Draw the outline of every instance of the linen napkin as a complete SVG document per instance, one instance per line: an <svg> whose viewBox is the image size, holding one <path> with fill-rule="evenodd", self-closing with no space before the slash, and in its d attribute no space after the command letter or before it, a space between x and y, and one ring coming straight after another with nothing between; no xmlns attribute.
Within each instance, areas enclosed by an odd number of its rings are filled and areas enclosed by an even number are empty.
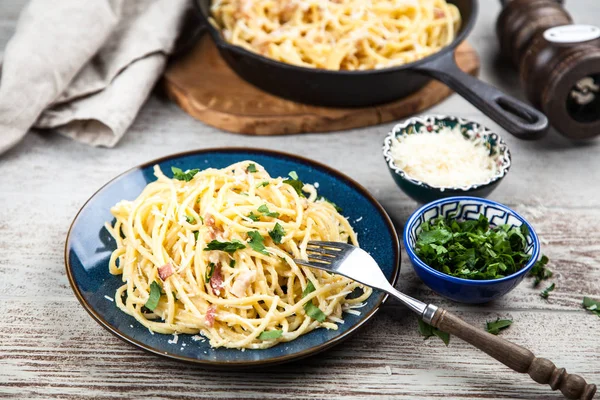
<svg viewBox="0 0 600 400"><path fill-rule="evenodd" d="M20 141L31 128L52 128L73 139L95 146L114 146L130 126L164 68L168 54L172 51L189 5L187 0L32 0L21 13L15 33L5 48L0 79L0 154Z"/></svg>

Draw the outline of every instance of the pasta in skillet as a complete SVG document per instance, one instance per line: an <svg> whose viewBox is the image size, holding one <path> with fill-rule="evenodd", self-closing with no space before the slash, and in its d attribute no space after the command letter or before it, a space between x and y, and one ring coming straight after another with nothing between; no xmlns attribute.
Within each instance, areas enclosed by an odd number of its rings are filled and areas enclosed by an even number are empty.
<svg viewBox="0 0 600 400"><path fill-rule="evenodd" d="M225 40L235 45L278 61L305 67L335 70L364 70L391 67L413 62L436 52L453 41L460 26L461 18L458 8L444 0L214 0L211 5L211 23L221 30Z"/></svg>

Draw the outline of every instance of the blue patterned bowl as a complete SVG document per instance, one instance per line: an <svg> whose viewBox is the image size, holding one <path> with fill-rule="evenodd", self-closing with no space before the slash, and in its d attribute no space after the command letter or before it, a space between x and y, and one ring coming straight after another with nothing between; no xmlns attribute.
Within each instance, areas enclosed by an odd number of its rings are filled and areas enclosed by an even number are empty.
<svg viewBox="0 0 600 400"><path fill-rule="evenodd" d="M499 203L484 199L464 196L447 198L432 202L421 207L412 214L405 225L403 237L404 245L415 271L424 283L437 293L454 301L465 303L484 303L499 298L512 290L522 281L539 257L540 251L539 239L531 226L526 220L513 210ZM454 277L443 273L425 264L414 252L416 239L422 225L437 217L455 215L458 219L467 220L478 219L480 214L484 214L489 220L492 225L508 224L517 227L525 224L531 233L526 237L527 243L526 253L531 254L531 258L522 269L511 275L503 278L491 280L471 280Z"/></svg>
<svg viewBox="0 0 600 400"><path fill-rule="evenodd" d="M383 155L389 170L397 185L410 197L419 202L424 203L447 197L466 195L481 197L487 197L499 184L502 179L509 171L511 164L511 157L507 145L501 137L476 122L452 116L441 116L428 116L414 117L396 125L384 140ZM453 129L458 127L465 138L471 141L482 141L489 151L490 157L494 158L499 168L497 173L486 182L462 187L436 187L410 177L396 165L391 154L392 139L405 135L432 133L438 133L446 127Z"/></svg>

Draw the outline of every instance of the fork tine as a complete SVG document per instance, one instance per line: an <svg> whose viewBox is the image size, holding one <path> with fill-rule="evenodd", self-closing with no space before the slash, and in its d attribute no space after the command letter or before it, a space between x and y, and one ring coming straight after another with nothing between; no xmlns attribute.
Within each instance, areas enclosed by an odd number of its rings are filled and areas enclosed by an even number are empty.
<svg viewBox="0 0 600 400"><path fill-rule="evenodd" d="M340 252L340 251L335 250L331 250L323 248L306 248L307 252L316 253L328 256L333 258L337 256Z"/></svg>
<svg viewBox="0 0 600 400"><path fill-rule="evenodd" d="M344 248L344 243L339 242L319 241L309 241L307 244L310 246L321 247L325 247L330 248L336 250L343 250Z"/></svg>
<svg viewBox="0 0 600 400"><path fill-rule="evenodd" d="M330 264L334 259L333 257L319 256L321 255L312 254L308 254L309 262L311 259L323 263L325 263Z"/></svg>

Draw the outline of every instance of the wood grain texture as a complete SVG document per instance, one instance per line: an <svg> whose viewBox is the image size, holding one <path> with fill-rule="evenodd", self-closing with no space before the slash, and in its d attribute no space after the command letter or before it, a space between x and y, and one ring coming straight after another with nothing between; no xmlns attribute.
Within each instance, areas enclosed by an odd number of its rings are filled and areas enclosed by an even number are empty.
<svg viewBox="0 0 600 400"><path fill-rule="evenodd" d="M293 102L269 94L248 83L235 74L220 56L217 49L209 35L204 35L188 54L172 62L165 72L164 85L167 94L185 111L193 117L207 124L227 131L255 135L274 135L319 132L327 132L375 125L392 121L421 112L440 102L452 93L449 88L441 83L433 81L416 93L406 98L385 105L362 108L329 108L312 106ZM466 72L476 75L479 69L479 58L474 49L466 42L456 49L456 60L459 67Z"/></svg>
<svg viewBox="0 0 600 400"><path fill-rule="evenodd" d="M287 365L252 371L216 371L166 360L146 353L115 338L94 322L77 302L67 282L63 261L63 248L68 227L79 208L103 184L125 170L148 160L184 150L232 145L281 150L309 157L338 169L360 182L384 205L399 229L417 205L396 187L381 156L382 139L393 124L321 135L295 135L283 137L244 136L223 132L192 119L171 102L156 95L150 99L123 140L113 149L91 148L68 140L53 132L31 132L20 145L0 158L0 315L0 398L11 399L282 399L367 399L559 399L563 396L502 365L459 339L453 338L448 348L435 338L424 341L418 336L416 318L397 302L389 301L368 325L348 341L320 355ZM475 326L483 327L485 321L503 317L513 318L515 323L500 336L525 347L593 383L600 383L600 318L580 308L584 294L600 300L600 157L600 140L577 145L553 132L540 142L522 142L510 136L458 96L452 96L428 112L472 118L500 132L510 147L513 160L511 171L491 197L516 209L532 223L543 241L543 252L550 257L557 287L547 300L538 297L546 282L534 289L529 278L504 298L483 306L458 305L433 294L415 275L404 253L399 289L415 297L438 304ZM469 39L482 57L481 78L522 99L518 79L511 67L494 61L498 51L493 28L498 9L497 1L484 1L475 30ZM27 0L1 0L0 5L0 49L4 47ZM595 24L600 16L600 2L593 0L570 0L567 7L578 23Z"/></svg>
<svg viewBox="0 0 600 400"><path fill-rule="evenodd" d="M587 383L581 376L574 374L568 374L564 368L557 368L555 364L545 358L538 358L529 350L521 346L467 323L455 315L440 307L432 318L431 325L449 334L457 337L476 347L516 372L527 373L536 383L549 384L553 390L559 390L567 399L591 400L596 392L596 385Z"/></svg>

